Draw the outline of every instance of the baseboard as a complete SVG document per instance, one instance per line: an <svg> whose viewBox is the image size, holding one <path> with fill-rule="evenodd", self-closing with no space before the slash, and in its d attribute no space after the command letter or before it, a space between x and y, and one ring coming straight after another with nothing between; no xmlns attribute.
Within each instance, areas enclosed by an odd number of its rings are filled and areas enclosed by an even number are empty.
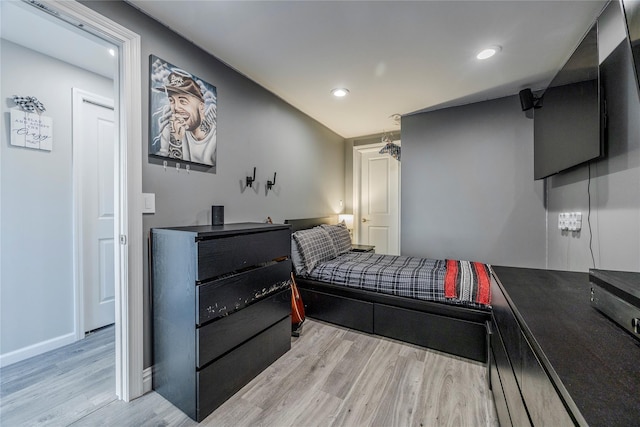
<svg viewBox="0 0 640 427"><path fill-rule="evenodd" d="M145 394L151 391L152 389L152 384L153 368L149 367L143 370L143 394Z"/></svg>
<svg viewBox="0 0 640 427"><path fill-rule="evenodd" d="M10 365L47 352L75 342L76 338L75 333L70 333L44 341L4 354L0 355L0 367L5 367Z"/></svg>

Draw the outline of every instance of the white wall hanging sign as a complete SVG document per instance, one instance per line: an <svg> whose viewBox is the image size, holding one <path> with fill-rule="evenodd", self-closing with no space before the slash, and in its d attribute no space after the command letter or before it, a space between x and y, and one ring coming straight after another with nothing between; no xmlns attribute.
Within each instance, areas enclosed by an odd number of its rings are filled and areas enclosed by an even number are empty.
<svg viewBox="0 0 640 427"><path fill-rule="evenodd" d="M11 110L11 137L10 139L11 145L29 148L51 151L53 138L52 117L47 117L37 113L26 112L18 108L11 109Z"/></svg>

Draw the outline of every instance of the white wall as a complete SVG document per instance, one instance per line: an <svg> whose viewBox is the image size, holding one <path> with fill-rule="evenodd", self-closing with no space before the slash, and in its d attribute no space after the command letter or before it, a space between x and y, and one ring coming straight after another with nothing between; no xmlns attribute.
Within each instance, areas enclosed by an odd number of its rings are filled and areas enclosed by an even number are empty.
<svg viewBox="0 0 640 427"><path fill-rule="evenodd" d="M0 173L1 221L0 352L3 364L74 340L74 307L72 209L72 87L78 87L103 96L112 97L113 81L7 41L1 40L1 76L0 97L2 101L1 168ZM15 105L12 100L13 95L34 96L44 103L47 111L43 114L53 119L53 148L50 152L10 146L9 112Z"/></svg>

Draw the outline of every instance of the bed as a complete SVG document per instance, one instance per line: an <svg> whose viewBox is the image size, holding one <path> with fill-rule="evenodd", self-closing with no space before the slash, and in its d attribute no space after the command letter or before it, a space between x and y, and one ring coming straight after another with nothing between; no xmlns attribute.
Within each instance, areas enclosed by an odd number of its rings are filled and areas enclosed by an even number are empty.
<svg viewBox="0 0 640 427"><path fill-rule="evenodd" d="M437 260L353 252L349 250L351 243L336 227L336 217L330 217L285 220L292 230L292 258L297 285L308 317L361 331L395 339L481 362L487 362L487 323L491 318L490 287L495 280L491 267L484 264L453 260ZM327 233L334 244L335 255L326 240ZM310 264L306 258L314 258Z"/></svg>

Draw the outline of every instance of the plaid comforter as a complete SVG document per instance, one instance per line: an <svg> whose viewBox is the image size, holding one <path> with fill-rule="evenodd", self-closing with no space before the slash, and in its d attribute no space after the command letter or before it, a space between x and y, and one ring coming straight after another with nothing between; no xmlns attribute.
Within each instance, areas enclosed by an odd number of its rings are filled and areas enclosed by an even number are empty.
<svg viewBox="0 0 640 427"><path fill-rule="evenodd" d="M401 256L349 252L328 261L319 263L306 277L320 281L404 297L466 306L476 308L490 308L490 287L488 287L491 271L490 266L484 264ZM481 266L489 276L483 276ZM466 271L470 274L460 274ZM478 270L481 274L474 274Z"/></svg>

